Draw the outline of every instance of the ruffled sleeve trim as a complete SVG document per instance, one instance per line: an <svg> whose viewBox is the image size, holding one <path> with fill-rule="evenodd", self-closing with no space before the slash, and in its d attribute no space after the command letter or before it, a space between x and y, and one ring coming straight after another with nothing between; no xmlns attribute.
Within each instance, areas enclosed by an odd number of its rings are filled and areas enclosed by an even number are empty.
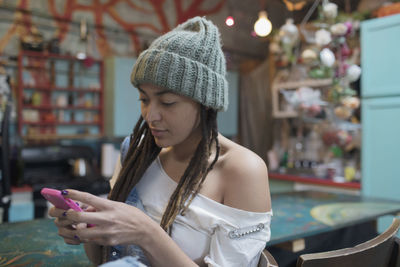
<svg viewBox="0 0 400 267"><path fill-rule="evenodd" d="M226 221L237 225L237 227L245 227L253 225L257 222L269 222L273 214L272 210L267 212L256 212L248 211L232 207L222 204L207 197L199 193L192 202L193 208L197 209L201 207L207 207L208 212Z"/></svg>

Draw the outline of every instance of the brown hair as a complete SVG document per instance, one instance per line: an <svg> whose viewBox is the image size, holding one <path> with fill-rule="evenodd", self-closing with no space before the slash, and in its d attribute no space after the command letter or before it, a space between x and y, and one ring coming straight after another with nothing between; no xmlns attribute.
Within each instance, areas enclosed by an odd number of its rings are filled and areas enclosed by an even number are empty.
<svg viewBox="0 0 400 267"><path fill-rule="evenodd" d="M206 176L218 160L220 149L218 138L218 132L216 119L218 111L201 106L200 116L202 134L202 138L197 147L190 161L175 190L172 194L170 198L161 220L160 226L170 234L172 225L176 217L179 213L183 215L194 198L197 195ZM147 124L142 117L140 117L131 136L130 145L117 181L109 195L109 199L124 202L133 188L140 180L146 170L159 154L161 150L156 144ZM212 151L213 143L216 148L216 154L210 165L208 161ZM103 260L107 259L110 249L106 249L103 253Z"/></svg>

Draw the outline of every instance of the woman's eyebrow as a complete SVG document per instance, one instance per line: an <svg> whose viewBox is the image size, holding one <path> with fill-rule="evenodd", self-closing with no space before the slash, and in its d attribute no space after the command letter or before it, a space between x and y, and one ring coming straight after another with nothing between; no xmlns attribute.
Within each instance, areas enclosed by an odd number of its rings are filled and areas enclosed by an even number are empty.
<svg viewBox="0 0 400 267"><path fill-rule="evenodd" d="M158 95L162 95L170 93L172 94L173 93L169 90L162 90L155 93L155 95L160 96ZM144 91L144 90L139 87L138 86L138 90L142 93L146 95L148 94Z"/></svg>
<svg viewBox="0 0 400 267"><path fill-rule="evenodd" d="M163 90L156 93L157 96L167 94L172 94L172 92L168 90Z"/></svg>

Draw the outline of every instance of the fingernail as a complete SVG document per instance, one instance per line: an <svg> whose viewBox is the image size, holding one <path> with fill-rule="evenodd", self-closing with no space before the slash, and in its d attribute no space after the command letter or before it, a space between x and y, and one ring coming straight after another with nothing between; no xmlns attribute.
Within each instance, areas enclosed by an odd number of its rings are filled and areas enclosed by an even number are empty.
<svg viewBox="0 0 400 267"><path fill-rule="evenodd" d="M74 235L74 237L75 239L80 240L78 236L76 235Z"/></svg>
<svg viewBox="0 0 400 267"><path fill-rule="evenodd" d="M62 190L61 193L63 195L68 195L68 191L66 190Z"/></svg>
<svg viewBox="0 0 400 267"><path fill-rule="evenodd" d="M76 202L77 206L80 206L79 202Z"/></svg>
<svg viewBox="0 0 400 267"><path fill-rule="evenodd" d="M64 217L67 215L65 210L62 214Z"/></svg>

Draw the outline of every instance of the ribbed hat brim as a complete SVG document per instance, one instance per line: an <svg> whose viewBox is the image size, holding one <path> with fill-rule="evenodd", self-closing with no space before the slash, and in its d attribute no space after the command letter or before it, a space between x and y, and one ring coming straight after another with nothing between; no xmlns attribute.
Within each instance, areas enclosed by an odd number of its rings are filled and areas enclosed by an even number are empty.
<svg viewBox="0 0 400 267"><path fill-rule="evenodd" d="M226 110L228 106L228 85L224 76L212 70L205 65L201 63L182 56L178 54L169 52L164 50L152 49L148 49L141 53L134 66L131 76L131 82L136 87L142 84L148 83L162 87L175 93L189 97L201 103L206 106L219 110Z"/></svg>

